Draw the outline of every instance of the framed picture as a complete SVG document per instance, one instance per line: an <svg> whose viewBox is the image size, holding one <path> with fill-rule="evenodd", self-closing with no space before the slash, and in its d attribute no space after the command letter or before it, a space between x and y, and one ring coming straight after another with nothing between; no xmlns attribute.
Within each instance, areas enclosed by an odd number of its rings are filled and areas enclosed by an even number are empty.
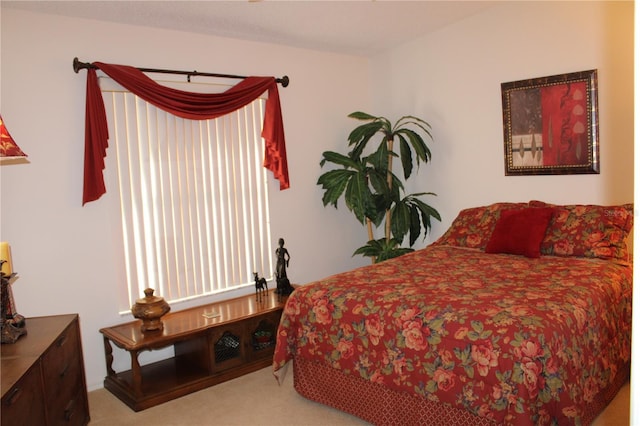
<svg viewBox="0 0 640 426"><path fill-rule="evenodd" d="M501 84L503 115L505 175L595 174L599 173L597 81L597 69L511 82Z"/></svg>

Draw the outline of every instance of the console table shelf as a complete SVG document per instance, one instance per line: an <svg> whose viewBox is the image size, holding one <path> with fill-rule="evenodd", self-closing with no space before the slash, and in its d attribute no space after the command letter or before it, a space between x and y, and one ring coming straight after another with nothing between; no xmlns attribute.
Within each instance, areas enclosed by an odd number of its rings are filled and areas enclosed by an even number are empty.
<svg viewBox="0 0 640 426"><path fill-rule="evenodd" d="M275 342L275 337L286 298L281 298L272 290L257 300L254 294L168 314L162 318L164 330L142 333L141 320L101 329L104 340L107 373L104 382L105 387L135 411L139 411L271 365ZM139 352L164 348L174 347L174 357L142 366L138 362ZM113 345L130 353L131 369L120 372L113 371Z"/></svg>

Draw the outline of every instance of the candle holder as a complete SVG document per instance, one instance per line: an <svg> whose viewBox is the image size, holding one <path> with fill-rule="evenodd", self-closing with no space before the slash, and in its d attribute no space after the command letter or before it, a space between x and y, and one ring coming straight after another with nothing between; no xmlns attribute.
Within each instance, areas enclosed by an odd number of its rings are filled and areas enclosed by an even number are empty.
<svg viewBox="0 0 640 426"><path fill-rule="evenodd" d="M1 283L0 290L0 340L2 344L9 343L15 343L21 335L27 334L26 323L24 317L16 313L12 303L11 284L17 277L17 273L6 274L0 271L0 279ZM0 260L0 266L6 261Z"/></svg>

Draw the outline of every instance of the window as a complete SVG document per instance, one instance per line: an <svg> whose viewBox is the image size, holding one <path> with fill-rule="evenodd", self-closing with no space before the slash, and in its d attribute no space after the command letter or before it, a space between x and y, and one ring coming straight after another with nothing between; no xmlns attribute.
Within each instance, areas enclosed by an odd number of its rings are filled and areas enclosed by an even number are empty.
<svg viewBox="0 0 640 426"><path fill-rule="evenodd" d="M273 271L266 171L262 166L265 146L261 136L265 99L258 99L244 108L217 119L196 121L183 119L162 111L121 88L111 90L101 81L112 146L115 151L120 198L128 299L121 301L125 312L142 296L145 288L150 287L170 303L252 285L254 272L271 277Z"/></svg>

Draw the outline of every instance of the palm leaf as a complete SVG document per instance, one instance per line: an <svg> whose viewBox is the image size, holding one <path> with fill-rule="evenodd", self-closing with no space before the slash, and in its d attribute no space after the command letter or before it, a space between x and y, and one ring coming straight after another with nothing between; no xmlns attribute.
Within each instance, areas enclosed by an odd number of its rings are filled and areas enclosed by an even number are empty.
<svg viewBox="0 0 640 426"><path fill-rule="evenodd" d="M376 219L372 219L373 224L377 227L382 223L386 215L387 208L390 208L391 204L389 197L381 194L374 194L374 201L376 208L377 214L375 218Z"/></svg>
<svg viewBox="0 0 640 426"><path fill-rule="evenodd" d="M417 206L420 211L422 222L425 227L425 238L427 233L431 228L431 218L436 220L441 221L441 218L437 210L431 206L425 203L420 200L417 200Z"/></svg>
<svg viewBox="0 0 640 426"><path fill-rule="evenodd" d="M411 206L405 197L401 202L395 204L391 211L391 230L393 237L400 241L402 241L409 230L411 225Z"/></svg>
<svg viewBox="0 0 640 426"><path fill-rule="evenodd" d="M353 212L360 223L365 224L367 218L374 219L377 214L374 201L373 196L366 182L365 176L362 174L355 174L348 182L346 185L345 194L345 203L348 209Z"/></svg>
<svg viewBox="0 0 640 426"><path fill-rule="evenodd" d="M388 198L389 198L390 190L387 183L387 176L386 171L377 168L373 168L369 170L368 176L371 186L376 192Z"/></svg>
<svg viewBox="0 0 640 426"><path fill-rule="evenodd" d="M402 135L403 134L398 133L399 138L400 152L400 156L404 174L404 180L408 179L412 175L413 163L412 152L406 140Z"/></svg>
<svg viewBox="0 0 640 426"><path fill-rule="evenodd" d="M337 170L332 170L325 173L319 177L317 184L322 186L325 191L323 195L323 204L325 207L330 204L337 208L337 203L345 190L348 183L355 174L354 171L343 169L335 169Z"/></svg>
<svg viewBox="0 0 640 426"><path fill-rule="evenodd" d="M427 162L431 159L431 153L423 138L417 133L410 129L402 129L397 132L398 136L403 136L407 138L411 144L412 147L416 153L418 165L420 161Z"/></svg>
<svg viewBox="0 0 640 426"><path fill-rule="evenodd" d="M372 137L376 135L380 130L379 126L374 122L372 127L369 123L368 125L360 126L360 128L356 129L350 134L349 139L349 146L353 146L353 150L349 152L349 156L355 159L362 157L363 153L369 144ZM360 129L357 133L356 131Z"/></svg>
<svg viewBox="0 0 640 426"><path fill-rule="evenodd" d="M406 126L413 125L419 128L423 131L433 140L432 136L430 132L431 126L428 122L417 117L409 115L401 117L394 126L394 131L403 127L406 128Z"/></svg>
<svg viewBox="0 0 640 426"><path fill-rule="evenodd" d="M371 154L364 159L365 162L371 164L375 169L380 170L387 171L388 157L389 151L386 143L380 143L376 151Z"/></svg>
<svg viewBox="0 0 640 426"><path fill-rule="evenodd" d="M375 257L377 263L409 253L415 250L408 248L399 247L399 242L392 238L389 242L384 238L377 240L370 240L366 245L359 248L352 255L362 255L368 257Z"/></svg>
<svg viewBox="0 0 640 426"><path fill-rule="evenodd" d="M367 113L357 111L348 115L349 118L352 118L360 120L374 120L378 118Z"/></svg>
<svg viewBox="0 0 640 426"><path fill-rule="evenodd" d="M320 163L321 167L327 162L333 163L344 167L356 169L360 169L360 164L356 161L349 157L342 154L331 151L327 151L323 152L323 158Z"/></svg>
<svg viewBox="0 0 640 426"><path fill-rule="evenodd" d="M412 246L421 234L426 237L431 228L431 217L441 221L439 213L430 206L418 198L423 195L436 195L432 193L419 193L409 195L396 203L392 210L392 233L395 239L402 241L409 232L409 245Z"/></svg>
<svg viewBox="0 0 640 426"><path fill-rule="evenodd" d="M420 193L418 194L413 194L412 199L412 204L414 213L417 217L418 213L420 217L419 221L416 217L416 224L411 225L415 228L411 230L410 241L410 245L412 245L422 233L425 239L431 228L431 219L441 220L439 213L435 209L418 198L417 197L424 195L436 195L432 193ZM421 225L419 224L421 219Z"/></svg>
<svg viewBox="0 0 640 426"><path fill-rule="evenodd" d="M363 124L357 127L351 131L348 137L349 146L356 144L365 144L377 133L384 127L384 123L378 121L374 121L374 122Z"/></svg>
<svg viewBox="0 0 640 426"><path fill-rule="evenodd" d="M415 208L415 205L412 205L410 212L410 217L409 240L409 246L412 246L421 234L422 229L420 212L418 208ZM425 233L426 236L426 230Z"/></svg>

